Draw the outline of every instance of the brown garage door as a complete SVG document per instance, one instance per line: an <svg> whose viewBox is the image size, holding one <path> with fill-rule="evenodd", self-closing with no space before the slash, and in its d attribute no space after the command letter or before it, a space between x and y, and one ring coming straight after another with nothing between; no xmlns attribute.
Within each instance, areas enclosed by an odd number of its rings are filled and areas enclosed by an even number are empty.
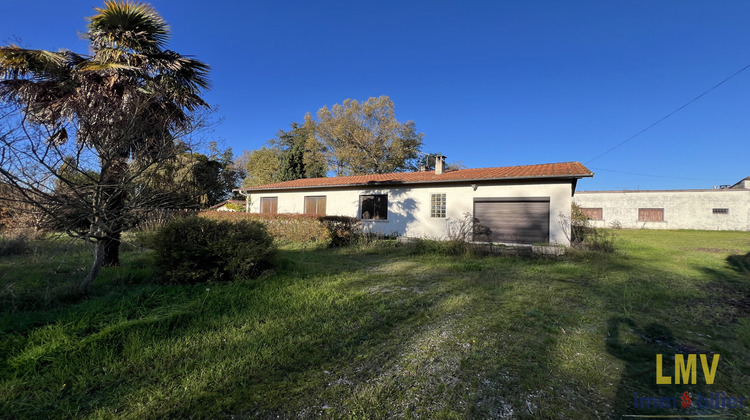
<svg viewBox="0 0 750 420"><path fill-rule="evenodd" d="M481 241L528 244L549 242L550 203L548 196L539 198L516 198L512 199L486 198L474 198L474 241Z"/></svg>

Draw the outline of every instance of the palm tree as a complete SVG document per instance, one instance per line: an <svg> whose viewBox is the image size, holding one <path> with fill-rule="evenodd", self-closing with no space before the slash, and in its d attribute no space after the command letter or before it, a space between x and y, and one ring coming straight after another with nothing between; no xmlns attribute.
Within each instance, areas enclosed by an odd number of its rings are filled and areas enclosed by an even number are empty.
<svg viewBox="0 0 750 420"><path fill-rule="evenodd" d="M135 177L131 176L134 168L140 169L164 159L173 151L177 134L192 127L194 112L209 107L199 95L209 87L207 76L209 68L206 64L166 49L170 26L149 4L119 0L108 1L89 18L88 31L82 36L90 42L90 55L77 54L68 50L52 51L24 49L13 45L0 48L0 100L15 104L24 116L24 121L45 129L49 134L45 140L47 147L57 147L71 142L77 146L78 154L87 152L96 156L98 177L91 177L86 196L86 218L89 223L86 230L70 232L74 236L93 241L96 245L93 267L81 286L82 291L87 292L102 265L118 265L120 236L130 217L127 202L133 195ZM45 164L52 173L57 168L51 164ZM47 206L48 214L55 211Z"/></svg>

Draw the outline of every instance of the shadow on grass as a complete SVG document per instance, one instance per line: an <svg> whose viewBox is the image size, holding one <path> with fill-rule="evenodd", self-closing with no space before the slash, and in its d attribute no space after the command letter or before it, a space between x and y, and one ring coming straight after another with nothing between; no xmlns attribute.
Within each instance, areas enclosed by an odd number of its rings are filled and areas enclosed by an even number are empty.
<svg viewBox="0 0 750 420"><path fill-rule="evenodd" d="M325 260L336 254L344 261L334 269L300 278L283 273L265 280L194 286L143 286L118 297L99 297L50 316L44 326L30 327L26 338L17 335L0 347L0 355L9 368L0 376L5 382L2 392L10 401L0 412L3 416L21 413L56 413L66 416L111 415L140 406L147 417L166 417L214 416L225 410L258 410L263 413L281 410L286 413L305 407L295 407L293 395L309 385L308 393L319 392L323 366L336 365L342 366L405 323L416 314L440 302L422 295L396 302L380 294L337 294L330 299L320 294L298 296L299 288L312 289L371 262L379 257L363 258L333 251L326 251L317 255ZM22 397L32 391L41 397L32 407L27 406ZM150 399L155 395L166 397L171 403ZM44 398L59 393L64 387L61 398ZM314 258L301 264L315 264ZM302 257L297 250L290 255ZM98 372L88 371L96 365Z"/></svg>
<svg viewBox="0 0 750 420"><path fill-rule="evenodd" d="M11 340L0 346L0 358L9 369L0 371L0 392L8 402L0 414L69 416L215 417L226 414L241 418L314 416L386 418L416 413L426 417L593 417L632 412L633 393L678 395L678 390L654 386L654 355L681 352L708 353L682 343L689 328L709 329L711 325L685 325L661 312L673 310L687 314L706 297L671 273L643 269L638 258L597 257L597 253L560 261L410 255L408 247L382 250L282 250L278 273L260 280L190 286L140 285L124 292L105 295L52 314L39 326L4 335ZM625 371L606 379L595 371L608 369L613 360L621 360ZM585 350L594 355L585 363L578 363L576 352ZM583 337L592 344L565 349L577 337ZM709 277L719 284L726 282L725 273L717 272ZM612 380L612 395L596 388Z"/></svg>
<svg viewBox="0 0 750 420"><path fill-rule="evenodd" d="M746 276L750 276L750 251L746 255L730 255L726 260L729 266L737 272Z"/></svg>

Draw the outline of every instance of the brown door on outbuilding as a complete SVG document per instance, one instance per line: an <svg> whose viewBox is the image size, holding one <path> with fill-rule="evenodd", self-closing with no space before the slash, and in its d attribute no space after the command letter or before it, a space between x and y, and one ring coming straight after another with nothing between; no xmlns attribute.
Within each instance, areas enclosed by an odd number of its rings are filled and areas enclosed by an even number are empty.
<svg viewBox="0 0 750 420"><path fill-rule="evenodd" d="M484 242L495 242L524 244L545 243L549 242L550 206L549 197L536 197L532 198L474 198L474 240Z"/></svg>

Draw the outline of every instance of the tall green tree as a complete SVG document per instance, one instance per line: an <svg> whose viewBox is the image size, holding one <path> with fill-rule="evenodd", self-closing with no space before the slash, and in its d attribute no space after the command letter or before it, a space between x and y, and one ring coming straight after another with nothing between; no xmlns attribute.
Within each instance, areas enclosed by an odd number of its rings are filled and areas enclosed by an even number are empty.
<svg viewBox="0 0 750 420"><path fill-rule="evenodd" d="M121 234L132 220L132 210L155 202L156 198L142 195L149 189L138 183L143 173L175 156L180 136L196 128L198 111L209 108L200 95L208 86L208 66L200 61L183 56L166 48L170 33L167 23L149 4L127 1L106 1L88 21L87 31L81 36L90 43L90 55L78 54L68 50L52 51L25 49L13 45L0 48L0 99L18 108L18 121L24 127L3 139L4 152L0 158L0 176L24 194L30 203L38 203L51 217L55 217L54 207L46 204L53 198L39 173L45 171L60 182L75 186L58 167L69 157L79 174L96 173L71 205L75 205L87 215L88 227L84 230L69 228L70 235L93 242L95 246L93 266L81 285L81 291L88 292L102 265L119 265L119 247Z"/></svg>
<svg viewBox="0 0 750 420"><path fill-rule="evenodd" d="M324 155L324 148L316 139L316 124L308 113L303 124L293 122L289 131L279 130L275 138L268 141L266 145L253 151L245 151L239 160L240 166L244 169L246 176L243 183L244 186L255 186L275 182L287 181L304 178L326 177L327 165Z"/></svg>
<svg viewBox="0 0 750 420"><path fill-rule="evenodd" d="M271 144L281 150L281 163L279 175L279 181L286 181L305 178L325 177L326 173L326 164L323 154L323 148L315 137L316 127L315 123L308 113L303 124L293 122L289 131L279 130L276 139L271 140Z"/></svg>
<svg viewBox="0 0 750 420"><path fill-rule="evenodd" d="M162 198L163 206L171 208L205 208L229 197L232 189L237 187L242 177L242 171L234 164L231 149L220 152L213 143L207 156L206 154L185 151L151 171L144 173L143 177L148 179L149 190L146 195L158 195Z"/></svg>
<svg viewBox="0 0 750 420"><path fill-rule="evenodd" d="M414 170L418 163L418 154L423 144L423 134L418 132L413 121L400 122L396 120L393 102L386 95L376 98L372 97L362 103L348 98L341 105L337 104L329 108L325 106L318 111L317 136L320 142L325 148L329 166L338 175L376 174Z"/></svg>
<svg viewBox="0 0 750 420"><path fill-rule="evenodd" d="M248 187L271 183L280 181L278 176L281 164L281 152L278 148L265 146L252 151L244 151L239 160L238 165L244 169L246 176L243 181L243 186Z"/></svg>

